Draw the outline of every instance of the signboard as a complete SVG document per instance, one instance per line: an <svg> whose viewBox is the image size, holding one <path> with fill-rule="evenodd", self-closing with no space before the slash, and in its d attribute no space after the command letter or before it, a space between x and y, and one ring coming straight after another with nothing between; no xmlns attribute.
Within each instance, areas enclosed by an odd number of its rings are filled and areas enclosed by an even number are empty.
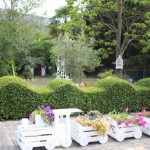
<svg viewBox="0 0 150 150"><path fill-rule="evenodd" d="M123 69L123 60L120 55L119 56L116 60L116 69Z"/></svg>

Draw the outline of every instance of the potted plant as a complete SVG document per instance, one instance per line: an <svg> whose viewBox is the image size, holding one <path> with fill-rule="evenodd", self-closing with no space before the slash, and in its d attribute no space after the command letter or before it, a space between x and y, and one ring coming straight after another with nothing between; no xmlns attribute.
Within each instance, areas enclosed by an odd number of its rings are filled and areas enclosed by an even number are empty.
<svg viewBox="0 0 150 150"><path fill-rule="evenodd" d="M43 106L38 106L38 108L32 112L29 116L29 120L34 123L35 123L36 126L41 127L47 125L52 125L52 124L54 120L54 115L53 111L50 106L45 107Z"/></svg>
<svg viewBox="0 0 150 150"><path fill-rule="evenodd" d="M109 135L114 138L118 141L120 142L124 140L125 138L132 137L137 138L135 139L141 138L142 134L141 129L140 131L140 126L145 126L146 122L140 117L138 117L134 115L128 114L128 110L130 109L126 108L125 107L125 111L121 113L116 113L114 110L114 112L109 114L109 115L111 114L109 122L110 122L110 130L108 134Z"/></svg>
<svg viewBox="0 0 150 150"><path fill-rule="evenodd" d="M147 112L147 107L142 107L142 111L138 113L134 113L134 116L137 116L142 118L146 123L145 125L141 127L142 132L150 136L150 113L148 110Z"/></svg>
<svg viewBox="0 0 150 150"><path fill-rule="evenodd" d="M98 111L96 110L92 110L88 112L87 115L89 118L89 120L94 120L99 117L101 116L102 118L102 114Z"/></svg>
<svg viewBox="0 0 150 150"><path fill-rule="evenodd" d="M101 143L106 143L108 141L108 137L107 134L109 130L109 126L106 119L101 117L94 120L89 120L88 116L80 116L74 121L72 121L72 139L79 143L81 146L85 146L88 145L89 142L95 142L99 141Z"/></svg>

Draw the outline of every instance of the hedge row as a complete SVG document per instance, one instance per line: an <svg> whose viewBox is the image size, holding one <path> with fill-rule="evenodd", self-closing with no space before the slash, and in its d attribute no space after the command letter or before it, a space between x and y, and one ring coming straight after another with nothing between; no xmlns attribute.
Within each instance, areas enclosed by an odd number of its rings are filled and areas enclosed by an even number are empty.
<svg viewBox="0 0 150 150"><path fill-rule="evenodd" d="M31 86L27 83L21 79L16 77L7 76L0 78L0 120L13 119L19 119L28 116L30 112L31 112L39 105L45 105L45 106L49 105L53 108L78 108L83 110L86 112L92 110L98 110L103 113L107 113L115 109L115 110L120 111L126 107L129 107L133 111L138 111L141 107L145 106L150 108L150 88L142 87L134 85L122 79L114 77L102 79L96 82L96 84L92 87L88 87L80 88L75 85L70 81L63 79L56 79L50 82L46 87L36 88Z"/></svg>
<svg viewBox="0 0 150 150"><path fill-rule="evenodd" d="M150 88L150 78L146 78L142 79L135 83L135 85L141 86L148 87Z"/></svg>

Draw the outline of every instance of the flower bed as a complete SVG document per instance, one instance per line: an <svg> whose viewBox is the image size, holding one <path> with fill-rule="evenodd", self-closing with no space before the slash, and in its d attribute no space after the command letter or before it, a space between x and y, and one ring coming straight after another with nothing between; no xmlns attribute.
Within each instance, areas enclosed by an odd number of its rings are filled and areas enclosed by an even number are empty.
<svg viewBox="0 0 150 150"><path fill-rule="evenodd" d="M106 124L106 119L104 118L98 118L94 120L89 120L88 117L84 116L85 117L79 117L76 121L72 121L72 131L71 129L72 139L74 140L82 146L84 146L88 145L89 142L95 142L99 141L101 143L106 143L108 140L107 132L108 132L109 127L107 123Z"/></svg>
<svg viewBox="0 0 150 150"><path fill-rule="evenodd" d="M128 112L128 107L127 109L126 107L125 112L121 113L118 113L118 114L115 112L110 120L110 130L108 134L108 135L112 137L118 141L120 142L124 140L126 138L133 137L137 139L141 138L142 134L140 127L141 126L145 126L146 122L146 121L143 120L143 118L133 115L129 115Z"/></svg>

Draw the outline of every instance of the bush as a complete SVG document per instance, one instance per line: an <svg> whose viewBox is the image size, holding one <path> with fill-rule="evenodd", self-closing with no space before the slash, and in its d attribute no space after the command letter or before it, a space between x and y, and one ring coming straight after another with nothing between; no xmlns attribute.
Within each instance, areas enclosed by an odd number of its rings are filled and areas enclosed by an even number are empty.
<svg viewBox="0 0 150 150"><path fill-rule="evenodd" d="M31 113L37 105L43 104L43 102L48 99L46 99L47 95L50 95L51 91L49 89L45 89L45 91L44 88L41 89L40 90L36 89L35 89L30 86L26 82L19 78L11 76L8 76L0 78L0 116L0 120L5 119L19 119L23 117L27 117L29 113ZM46 90L46 94L45 92Z"/></svg>
<svg viewBox="0 0 150 150"><path fill-rule="evenodd" d="M114 77L102 79L98 81L94 86L81 88L77 86L70 81L65 79L56 79L50 82L47 87L42 87L38 88L32 87L27 83L21 79L16 77L7 76L0 78L0 120L7 119L19 119L24 117L28 117L29 113L30 113L39 105L43 105L45 106L50 105L53 109L58 108L77 108L81 109L86 112L93 110L97 110L103 113L107 113L115 109L117 111L122 111L125 107L129 107L133 111L140 111L141 107L145 106L150 108L150 89L145 87L136 86L122 79Z"/></svg>
<svg viewBox="0 0 150 150"><path fill-rule="evenodd" d="M142 79L135 83L135 85L141 86L148 87L150 88L150 78L146 78Z"/></svg>
<svg viewBox="0 0 150 150"><path fill-rule="evenodd" d="M98 74L97 76L100 77L108 77L115 76L113 73L113 69L107 70L109 71L105 70L105 71Z"/></svg>
<svg viewBox="0 0 150 150"><path fill-rule="evenodd" d="M28 65L26 65L23 72L23 76L27 79L31 79L33 75L31 71L31 67Z"/></svg>

